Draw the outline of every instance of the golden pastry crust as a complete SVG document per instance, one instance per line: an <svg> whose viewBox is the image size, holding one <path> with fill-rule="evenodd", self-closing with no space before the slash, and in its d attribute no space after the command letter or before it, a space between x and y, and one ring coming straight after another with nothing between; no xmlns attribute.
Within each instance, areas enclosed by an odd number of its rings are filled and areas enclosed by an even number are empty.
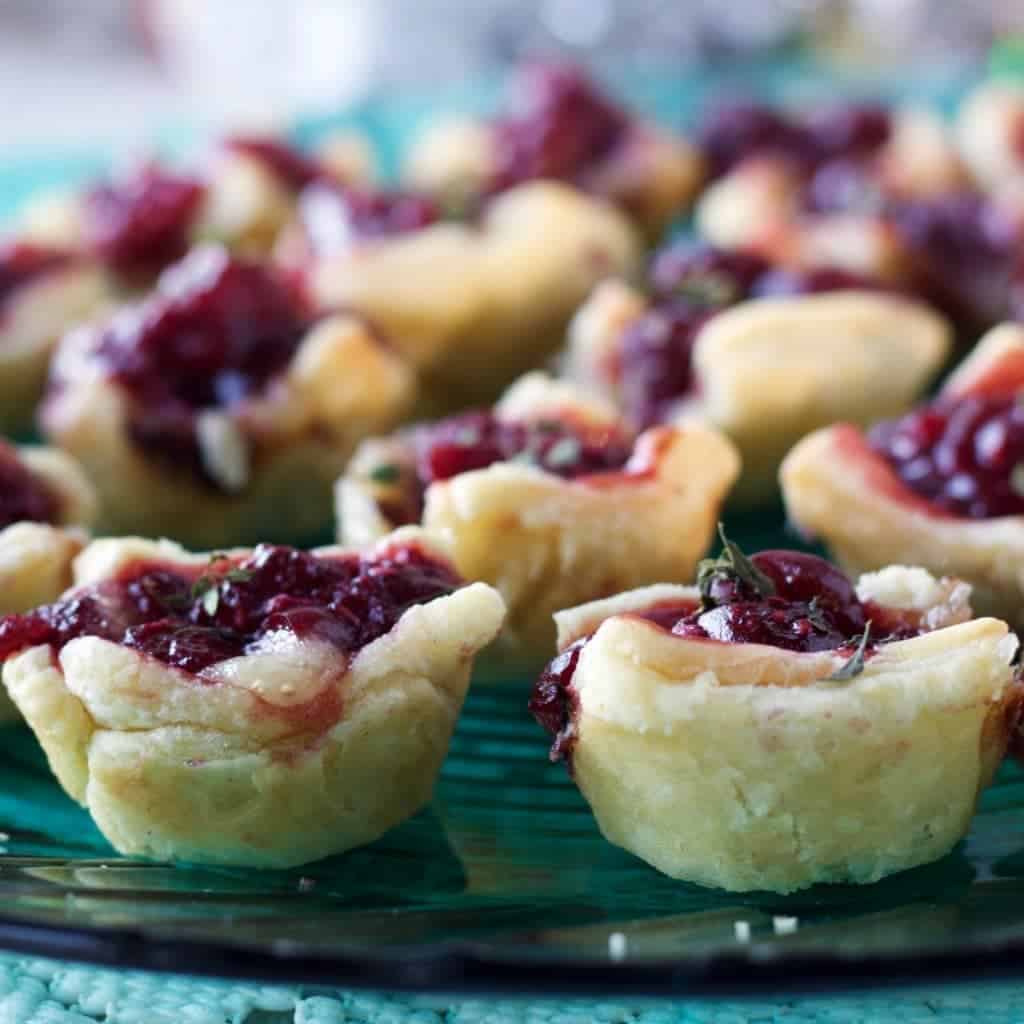
<svg viewBox="0 0 1024 1024"><path fill-rule="evenodd" d="M972 91L963 102L957 114L956 129L960 151L976 182L983 188L994 191L1021 180L1024 172L1024 89L1015 81L1007 79L984 83Z"/></svg>
<svg viewBox="0 0 1024 1024"><path fill-rule="evenodd" d="M416 386L409 368L358 319L342 313L319 321L307 334L286 369L268 391L227 411L200 411L196 428L205 468L221 487L213 488L145 453L128 435L129 401L91 359L96 334L86 331L74 333L63 341L54 363L55 392L43 409L42 428L49 439L79 459L101 497L101 525L106 532L175 537L196 547L216 548L230 543L246 543L287 532L287 540L315 540L325 535L330 519L330 488L360 439L397 423L410 407Z"/></svg>
<svg viewBox="0 0 1024 1024"><path fill-rule="evenodd" d="M881 456L872 451L862 433L849 424L837 424L808 436L793 448L782 464L780 479L789 517L802 530L825 541L841 563L852 573L876 569L899 557L939 573L954 575L972 584L974 606L983 613L1003 616L1015 628L1024 628L1024 517L1012 516L975 520L942 515L908 489ZM943 395L1024 390L1024 327L1005 325L991 330L943 388Z"/></svg>
<svg viewBox="0 0 1024 1024"><path fill-rule="evenodd" d="M739 471L739 460L731 444L715 431L695 424L647 431L638 437L624 471L567 480L525 464L503 462L430 484L426 492L422 526L449 539L455 568L466 578L488 582L500 591L509 609L507 626L493 655L507 678L515 667L535 667L552 654L554 638L551 616L558 608L661 578L689 579L709 543L721 502ZM366 544L391 528L377 501L387 496L387 486L373 483L373 470L383 462L402 464L410 458L401 437L364 442L337 487L340 538L346 543ZM519 421L542 420L569 411L589 422L619 423L613 408L536 373L515 384L496 409L497 416Z"/></svg>
<svg viewBox="0 0 1024 1024"><path fill-rule="evenodd" d="M795 441L817 427L842 419L863 423L904 411L943 364L951 344L951 331L945 320L925 306L879 292L839 291L814 295L748 300L718 314L700 330L693 348L694 395L679 402L677 419L702 419L730 436L741 452L745 471L736 495L744 500L758 500L773 491L778 464ZM566 367L569 376L606 395L616 398L615 354L624 330L647 310L647 299L621 282L608 282L597 289L572 323Z"/></svg>
<svg viewBox="0 0 1024 1024"><path fill-rule="evenodd" d="M62 451L40 447L23 447L17 450L21 461L57 497L59 518L56 523L17 522L0 530L0 615L22 612L54 600L72 583L72 561L86 543L86 530L95 520L97 503L94 490L77 463ZM0 723L17 717L16 711L4 693L0 691Z"/></svg>
<svg viewBox="0 0 1024 1024"><path fill-rule="evenodd" d="M62 335L72 327L100 311L110 298L104 275L96 266L82 262L73 262L66 267L52 269L25 284L5 300L0 319L0 433L23 433L31 428L36 408L42 396L47 371L53 351Z"/></svg>
<svg viewBox="0 0 1024 1024"><path fill-rule="evenodd" d="M621 143L606 157L594 164L579 182L585 190L622 206L648 240L657 240L674 218L684 213L694 199L705 175L704 161L698 149L686 139L664 131L651 122L636 120ZM498 167L497 139L485 120L460 117L436 121L415 141L406 158L403 177L412 188L425 191L458 208L478 199L487 189Z"/></svg>
<svg viewBox="0 0 1024 1024"><path fill-rule="evenodd" d="M369 842L428 802L469 683L472 658L498 631L504 613L500 597L486 585L473 584L406 611L389 633L360 650L349 662L329 645L288 635L254 653L219 663L204 671L202 681L129 648L95 637L79 637L66 644L56 659L48 646L33 647L7 660L2 681L40 741L63 788L87 808L106 837L122 854L254 867L291 867ZM192 566L206 564L208 555L193 555L168 542L125 539L94 542L76 563L76 585L101 582L131 562L147 560ZM412 541L443 560L444 548L419 531L404 530L380 542L378 553ZM340 716L317 714L317 707L341 707Z"/></svg>
<svg viewBox="0 0 1024 1024"><path fill-rule="evenodd" d="M725 644L676 636L629 614L665 600L699 601L696 589L662 585L558 614L559 648L597 628L579 656L572 684L576 700L573 772L606 837L673 877L736 891L790 892L821 882L867 883L945 855L967 830L980 791L989 783L1004 753L1021 692L1009 663L1018 643L1004 623L990 618L960 622L904 641L887 644L867 659L863 673L842 684L826 680L846 659L833 652L802 654L756 644ZM883 580L879 591L934 596L945 604L957 588L942 585L921 571L893 567L878 575L914 574L912 580ZM866 578L859 589L873 589Z"/></svg>
<svg viewBox="0 0 1024 1024"><path fill-rule="evenodd" d="M444 222L398 237L358 241L349 249L312 267L312 290L321 307L356 309L381 329L418 372L422 381L420 415L491 402L515 376L537 365L559 346L572 313L596 283L608 276L632 273L640 259L638 243L628 223L615 208L561 184L535 183L513 188L489 205L479 228Z"/></svg>

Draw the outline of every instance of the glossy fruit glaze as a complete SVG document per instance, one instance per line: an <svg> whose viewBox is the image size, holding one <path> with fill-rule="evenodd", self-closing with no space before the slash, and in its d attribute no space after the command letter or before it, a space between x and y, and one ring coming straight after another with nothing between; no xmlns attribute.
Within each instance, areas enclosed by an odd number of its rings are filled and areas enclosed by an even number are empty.
<svg viewBox="0 0 1024 1024"><path fill-rule="evenodd" d="M261 545L245 558L213 557L206 567L151 563L129 565L114 579L73 591L58 602L21 615L0 618L0 659L5 659L29 647L47 644L58 650L76 637L95 636L122 644L186 672L199 673L216 663L254 651L270 635L285 631L331 644L347 658L390 631L407 609L453 592L461 582L451 569L414 546L398 547L382 555L329 557L280 546Z"/></svg>
<svg viewBox="0 0 1024 1024"><path fill-rule="evenodd" d="M198 248L162 276L157 289L143 305L115 317L102 329L95 346L95 357L109 378L131 399L130 432L133 439L150 453L203 474L195 439L196 411L216 407L229 408L263 391L292 358L311 319L300 296L269 266L234 259L219 247Z"/></svg>
<svg viewBox="0 0 1024 1024"><path fill-rule="evenodd" d="M2 317L4 308L19 289L43 277L49 273L70 266L74 260L73 255L68 252L30 243L11 242L0 246L0 317Z"/></svg>
<svg viewBox="0 0 1024 1024"><path fill-rule="evenodd" d="M83 202L84 237L86 248L118 273L132 280L147 279L185 255L189 247L191 231L205 194L205 187L199 180L149 162L126 175L94 187L85 194Z"/></svg>
<svg viewBox="0 0 1024 1024"><path fill-rule="evenodd" d="M654 256L650 273L651 303L647 310L626 328L619 343L612 372L621 404L631 422L642 429L670 418L677 401L698 391L693 368L693 350L699 331L715 314L744 299L772 296L809 294L850 288L879 289L884 286L877 280L830 267L801 271L773 269L769 263L751 252L719 250L704 243L687 241L669 245Z"/></svg>
<svg viewBox="0 0 1024 1024"><path fill-rule="evenodd" d="M917 623L859 599L851 581L833 565L813 555L792 551L776 550L757 553L748 560L762 576L753 582L726 569L711 572L702 587L700 601L658 604L645 612L630 613L631 617L643 619L676 636L703 641L762 644L800 653L834 651L853 652L870 621L872 642L861 654L869 658L879 644L916 635L921 630ZM590 637L581 637L564 650L543 670L534 687L529 707L536 720L555 738L551 757L558 759L570 755L574 734L572 723L576 698L571 684L580 655Z"/></svg>
<svg viewBox="0 0 1024 1024"><path fill-rule="evenodd" d="M497 163L491 189L497 191L525 181L541 178L576 181L619 144L629 128L629 118L577 68L561 64L537 63L524 68L515 84L516 110L493 123Z"/></svg>
<svg viewBox="0 0 1024 1024"><path fill-rule="evenodd" d="M1024 405L1013 395L968 396L940 398L913 411L899 419L876 425L869 434L870 446L889 463L906 486L942 513L975 519L1024 514Z"/></svg>
<svg viewBox="0 0 1024 1024"><path fill-rule="evenodd" d="M277 139L252 136L233 136L224 141L225 149L245 156L260 164L288 190L297 192L316 181L330 177L322 165L298 149Z"/></svg>
<svg viewBox="0 0 1024 1024"><path fill-rule="evenodd" d="M15 448L0 440L0 529L21 521L48 523L55 523L60 517L60 502L56 494L24 464Z"/></svg>
<svg viewBox="0 0 1024 1024"><path fill-rule="evenodd" d="M404 495L381 500L381 510L393 524L417 522L421 518L426 490L431 484L502 462L511 462L534 467L567 480L621 470L633 452L633 436L619 427L586 423L566 415L531 422L501 419L492 410L476 410L452 416L434 423L413 428L405 434L413 458L411 478L402 480Z"/></svg>
<svg viewBox="0 0 1024 1024"><path fill-rule="evenodd" d="M802 118L768 105L755 103L735 103L722 106L711 112L698 129L698 141L715 177L723 174L742 161L755 155L776 154L786 157L796 166L810 173L831 161L863 157L876 152L888 141L891 133L891 118L884 108L871 104L851 104L822 110Z"/></svg>
<svg viewBox="0 0 1024 1024"><path fill-rule="evenodd" d="M354 240L397 236L425 228L441 219L441 210L430 197L408 192L359 189L338 185L316 183L302 191L299 201L299 216L310 247L316 254L323 256L346 249Z"/></svg>

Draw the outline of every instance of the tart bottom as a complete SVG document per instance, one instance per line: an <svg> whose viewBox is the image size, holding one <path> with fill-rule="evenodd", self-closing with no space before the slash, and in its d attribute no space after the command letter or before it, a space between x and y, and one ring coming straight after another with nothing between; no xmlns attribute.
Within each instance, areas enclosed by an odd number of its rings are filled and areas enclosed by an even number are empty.
<svg viewBox="0 0 1024 1024"><path fill-rule="evenodd" d="M939 859L950 851L968 829L979 793L992 779L1007 742L1002 706L981 700L964 706L922 711L911 724L866 718L856 706L838 711L826 722L809 715L773 726L738 719L726 693L720 702L709 701L698 720L678 725L672 737L638 733L586 716L574 754L575 775L605 837L672 877L732 891L769 890L786 894L819 883L872 883L885 876ZM982 745L983 760L978 760L979 736L1001 734L1001 742Z"/></svg>

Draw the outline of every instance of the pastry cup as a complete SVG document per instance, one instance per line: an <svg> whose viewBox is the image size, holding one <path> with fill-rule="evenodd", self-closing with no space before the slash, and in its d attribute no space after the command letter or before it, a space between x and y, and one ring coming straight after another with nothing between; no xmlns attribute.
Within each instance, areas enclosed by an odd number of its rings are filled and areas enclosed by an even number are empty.
<svg viewBox="0 0 1024 1024"><path fill-rule="evenodd" d="M691 395L681 397L674 420L699 419L726 433L739 447L745 470L735 495L743 501L759 501L774 491L777 468L792 444L812 430L841 419L865 424L906 409L943 364L951 348L951 330L944 319L921 304L881 292L839 291L803 296L747 300L716 315L698 332L691 357L696 384ZM616 398L615 365L623 331L647 311L647 299L621 282L609 282L599 287L578 313L570 331L567 373L585 386Z"/></svg>
<svg viewBox="0 0 1024 1024"><path fill-rule="evenodd" d="M795 446L782 465L780 478L788 514L799 530L821 538L850 573L877 569L898 557L968 581L973 586L973 603L980 612L1005 617L1015 629L1024 627L1024 517L1010 516L973 520L943 513L910 490L855 426L843 423L815 432ZM1024 389L1024 327L1005 324L990 331L944 386L942 395L1018 393Z"/></svg>
<svg viewBox="0 0 1024 1024"><path fill-rule="evenodd" d="M551 616L559 608L662 578L689 579L711 538L721 502L739 472L739 460L732 445L715 430L690 424L647 431L635 439L631 457L622 470L567 479L517 461L501 462L428 485L421 525L449 539L454 565L465 578L488 582L500 591L509 611L506 627L490 658L491 667L506 678L542 663L553 651L554 633ZM336 490L341 542L366 545L392 528L381 503L395 496L394 485L375 483L374 472L381 464L408 465L410 455L406 442L400 436L363 442ZM528 375L510 389L495 410L499 418L529 422L555 418L568 412L585 422L619 424L613 408L537 374Z"/></svg>
<svg viewBox="0 0 1024 1024"><path fill-rule="evenodd" d="M204 467L218 487L199 480L188 470L147 452L131 439L128 428L132 400L106 376L95 358L96 332L71 333L62 343L54 363L50 393L41 413L43 434L82 463L99 493L103 531L173 537L195 547L214 548L272 537L293 542L318 540L328 532L331 515L331 486L360 439L397 423L413 400L415 383L408 368L360 319L340 313L317 322L308 332L282 374L263 393L227 409L199 410L197 417L197 436Z"/></svg>
<svg viewBox="0 0 1024 1024"><path fill-rule="evenodd" d="M943 857L967 831L979 793L991 779L1005 751L1020 699L1010 660L1018 643L1004 623L990 618L965 621L880 647L854 679L841 683L827 680L847 659L839 652L797 653L758 644L730 644L679 637L633 615L661 602L700 602L697 589L661 585L558 613L559 648L593 633L580 653L572 683L574 776L608 840L631 851L671 877L734 891L768 890L785 894L818 883L863 883ZM921 570L893 567L860 581L858 591L880 603L958 619L963 587L937 581Z"/></svg>
<svg viewBox="0 0 1024 1024"><path fill-rule="evenodd" d="M652 123L637 120L608 155L595 162L576 182L584 190L614 203L626 212L649 241L658 240L674 218L687 211L705 176L704 162L695 146L681 137L667 133ZM436 121L414 144L407 157L402 177L411 187L425 191L458 208L475 202L488 192L498 167L498 138L484 119L452 118Z"/></svg>
<svg viewBox="0 0 1024 1024"><path fill-rule="evenodd" d="M1021 142L1024 137L1024 88L1010 79L986 82L976 87L964 100L958 112L956 123L957 139L962 156L975 180L983 188L996 192L1024 176L1024 149Z"/></svg>
<svg viewBox="0 0 1024 1024"><path fill-rule="evenodd" d="M301 183L276 172L272 164L228 140L211 152L206 166L195 171L193 177L204 193L186 230L188 244L214 240L240 254L255 257L268 257L280 231L292 220ZM21 230L26 238L45 244L80 251L87 246L86 191L47 193L29 203L21 215ZM297 159L306 159L329 179L345 182L371 181L376 175L367 142L359 136L343 134L327 136L315 150L304 156L296 150ZM246 139L274 147L288 144L269 135ZM188 177L190 172L186 169L172 172ZM115 278L114 283L123 287L126 282ZM127 282L133 288L139 282Z"/></svg>
<svg viewBox="0 0 1024 1024"><path fill-rule="evenodd" d="M55 523L20 521L0 529L0 615L21 612L54 600L72 583L72 561L86 544L86 530L94 523L97 502L92 486L74 460L60 451L41 447L22 447L16 450L16 458L56 497L58 516ZM4 693L0 692L0 723L16 718L16 711Z"/></svg>
<svg viewBox="0 0 1024 1024"><path fill-rule="evenodd" d="M123 854L225 865L286 868L368 843L428 803L468 686L473 657L499 630L504 609L493 589L475 583L407 610L388 633L359 650L350 660L327 643L285 634L256 652L216 664L197 677L129 648L92 635L72 639L56 656L49 646L31 647L9 658L3 667L3 683L38 738L63 788L88 809L106 838ZM96 541L77 559L75 586L101 583L139 560L199 570L209 557L191 554L174 544L130 539ZM444 560L444 548L418 531L407 530L381 541L374 554L411 543ZM342 553L330 547L315 553L324 556Z"/></svg>
<svg viewBox="0 0 1024 1024"><path fill-rule="evenodd" d="M321 307L355 309L380 328L417 371L422 382L420 412L424 415L492 401L513 378L543 361L559 346L573 311L599 281L608 276L632 273L640 259L638 243L629 225L617 210L566 185L536 182L511 189L488 206L479 225L440 223L401 236L356 240L349 248L314 264L309 275L314 296Z"/></svg>
<svg viewBox="0 0 1024 1024"><path fill-rule="evenodd" d="M110 298L104 275L97 266L72 258L67 265L49 269L32 278L5 299L0 312L0 432L8 434L24 433L31 429L36 408L42 396L48 368L55 346L66 331L99 311Z"/></svg>

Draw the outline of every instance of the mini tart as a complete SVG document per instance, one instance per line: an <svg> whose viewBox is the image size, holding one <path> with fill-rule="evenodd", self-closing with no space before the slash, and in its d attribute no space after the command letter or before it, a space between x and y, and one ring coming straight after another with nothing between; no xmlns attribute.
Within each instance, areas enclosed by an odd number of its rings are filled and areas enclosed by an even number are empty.
<svg viewBox="0 0 1024 1024"><path fill-rule="evenodd" d="M52 352L60 337L71 327L99 311L108 298L103 274L96 266L67 252L24 242L12 242L0 246L0 432L8 434L26 432L31 428L36 407L41 397Z"/></svg>
<svg viewBox="0 0 1024 1024"><path fill-rule="evenodd" d="M1011 79L986 82L974 89L964 100L957 114L956 129L960 151L976 182L985 189L995 192L1024 178L1024 87Z"/></svg>
<svg viewBox="0 0 1024 1024"><path fill-rule="evenodd" d="M524 107L507 119L449 118L435 122L416 140L407 156L403 175L408 184L437 196L447 205L466 207L497 191L534 179L562 180L620 205L649 240L659 239L671 221L687 209L704 178L704 164L696 148L688 141L616 107L574 68L542 65L524 68L514 86Z"/></svg>
<svg viewBox="0 0 1024 1024"><path fill-rule="evenodd" d="M289 541L314 540L329 531L332 484L360 439L397 423L413 400L414 381L408 367L357 317L343 313L311 321L269 268L230 259L222 249L195 249L186 260L166 272L157 290L140 306L127 308L104 325L75 332L64 339L55 359L40 423L46 437L80 460L99 492L104 531L175 537L198 547L212 547L269 536ZM196 334L204 341L200 352L190 340Z"/></svg>
<svg viewBox="0 0 1024 1024"><path fill-rule="evenodd" d="M942 365L950 350L951 332L944 319L923 305L889 293L846 289L818 294L749 299L709 317L697 330L689 352L691 386L665 414L666 421L702 419L734 440L743 458L744 473L736 496L746 501L762 499L772 491L779 462L796 440L815 428L844 418L864 423L905 410ZM618 281L602 284L578 312L570 330L567 372L571 378L620 402L616 371L625 334L650 311L649 300L632 288Z"/></svg>
<svg viewBox="0 0 1024 1024"><path fill-rule="evenodd" d="M644 588L557 614L559 649L567 652L551 666L564 672L570 651L578 658L568 684L572 771L605 836L672 877L732 891L768 890L785 894L818 883L865 883L943 857L966 832L979 794L1000 764L1019 705L1019 688L1009 663L1018 643L1002 621L970 618L961 583L936 580L922 570L895 566L861 579L856 591L878 611L897 610L931 630L904 640L878 644L853 678L829 681L850 657L849 649L804 653L759 643L730 643L677 635L643 616L670 606L698 607L697 588L664 585ZM581 650L569 646L589 635Z"/></svg>
<svg viewBox="0 0 1024 1024"><path fill-rule="evenodd" d="M424 527L448 538L457 570L466 578L489 582L500 591L509 609L508 622L493 661L510 677L511 666L534 667L551 653L553 611L575 601L583 601L666 576L687 579L706 549L720 504L739 471L739 459L731 445L717 432L697 425L652 429L633 439L611 406L534 373L514 385L495 408L489 421L497 429L520 429L551 453L524 462L522 454L496 455L474 462L479 467L456 472L428 483L418 503L416 434L400 434L363 443L337 487L337 508L342 542L365 545L392 528L394 515L417 517ZM474 465L472 446L481 439L459 440L468 418L456 418L424 429L457 449L465 464ZM593 458L595 468L579 472L558 458L567 443L575 446L577 459ZM547 447L541 435L552 426L565 432ZM602 448L615 446L619 457L602 462ZM433 460L437 448L425 446Z"/></svg>
<svg viewBox="0 0 1024 1024"><path fill-rule="evenodd" d="M629 224L616 209L563 184L543 182L514 187L489 204L478 225L441 222L395 236L355 238L350 246L313 262L309 276L312 293L319 307L355 309L386 334L416 370L422 382L420 414L425 415L492 401L516 376L543 361L560 345L573 311L599 281L608 276L632 273L640 259L639 245Z"/></svg>
<svg viewBox="0 0 1024 1024"><path fill-rule="evenodd" d="M185 255L191 246L204 241L216 241L245 256L267 257L281 231L294 215L297 194L311 181L320 179L335 182L362 181L374 175L366 142L353 136L330 136L312 154L305 154L281 140L264 136L241 136L225 139L211 154L204 168L187 171L157 161L131 167L80 192L45 196L29 205L22 216L24 236L44 244L88 253L109 269L113 285L131 291L148 286L159 272Z"/></svg>
<svg viewBox="0 0 1024 1024"><path fill-rule="evenodd" d="M57 598L71 583L73 559L86 543L85 531L95 520L97 502L93 488L76 462L61 451L40 447L14 447L0 441L0 615L21 612ZM0 723L16 717L16 711L0 691Z"/></svg>
<svg viewBox="0 0 1024 1024"><path fill-rule="evenodd" d="M969 518L945 511L911 489L861 431L849 424L837 424L804 438L787 456L779 474L789 516L798 528L825 541L840 562L853 573L878 568L898 555L937 572L952 574L973 584L975 606L984 613L1001 615L1017 629L1024 627L1024 515L999 515L992 518ZM973 396L1015 396L1024 391L1024 327L1005 324L991 331L946 383L939 400Z"/></svg>
<svg viewBox="0 0 1024 1024"><path fill-rule="evenodd" d="M75 562L75 587L63 597L74 609L54 616L52 608L0 622L4 685L41 743L63 788L89 812L114 848L127 855L237 866L287 868L370 842L428 802L469 683L472 658L498 632L504 614L500 597L484 584L460 585L437 542L414 530L388 537L362 558L332 547L308 553L264 546L219 556L194 555L171 543L128 539L96 541ZM355 583L320 581L346 564L359 567ZM201 646L211 633L226 647L212 655ZM332 614L324 592L343 609ZM137 624L124 629L130 611Z"/></svg>

